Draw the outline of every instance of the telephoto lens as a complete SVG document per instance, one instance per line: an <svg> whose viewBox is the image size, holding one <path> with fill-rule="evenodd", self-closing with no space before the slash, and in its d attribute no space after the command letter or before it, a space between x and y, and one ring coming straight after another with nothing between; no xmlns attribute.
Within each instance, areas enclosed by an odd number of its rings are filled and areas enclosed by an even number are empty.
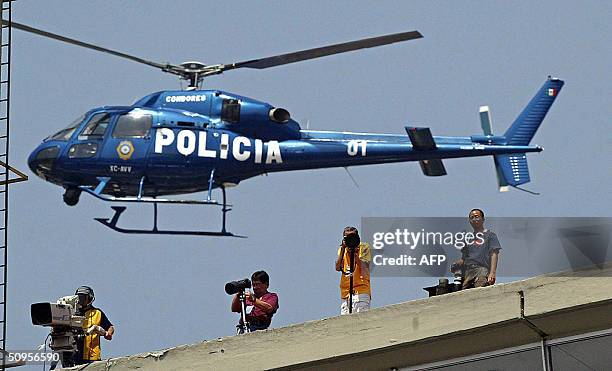
<svg viewBox="0 0 612 371"><path fill-rule="evenodd" d="M251 288L251 281L247 278L241 280L228 282L225 286L225 291L228 295L232 295L243 291L248 288Z"/></svg>

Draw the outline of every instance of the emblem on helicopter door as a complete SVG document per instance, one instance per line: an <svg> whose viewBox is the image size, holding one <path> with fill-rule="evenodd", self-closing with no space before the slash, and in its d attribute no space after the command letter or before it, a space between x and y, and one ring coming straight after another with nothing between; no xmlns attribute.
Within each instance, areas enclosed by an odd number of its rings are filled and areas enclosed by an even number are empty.
<svg viewBox="0 0 612 371"><path fill-rule="evenodd" d="M119 156L122 160L129 160L131 157L134 151L134 147L131 141L121 141L118 145L116 149Z"/></svg>

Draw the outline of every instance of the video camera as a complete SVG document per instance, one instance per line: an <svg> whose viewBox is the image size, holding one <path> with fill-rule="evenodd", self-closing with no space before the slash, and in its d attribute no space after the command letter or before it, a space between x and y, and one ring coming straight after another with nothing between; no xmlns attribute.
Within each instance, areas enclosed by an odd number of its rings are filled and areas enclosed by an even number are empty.
<svg viewBox="0 0 612 371"><path fill-rule="evenodd" d="M453 274L453 281L454 282L450 283L448 278L440 278L438 281L438 285L434 286L427 287L423 288L428 292L430 297L435 296L441 295L458 291L462 290L462 286L464 271L464 265L457 262L452 264L450 269Z"/></svg>
<svg viewBox="0 0 612 371"><path fill-rule="evenodd" d="M242 292L246 289L251 288L251 281L247 278L241 280L233 281L226 283L225 288L225 292L229 295L231 295Z"/></svg>
<svg viewBox="0 0 612 371"><path fill-rule="evenodd" d="M33 325L52 327L50 348L62 355L62 367L69 367L74 365L74 356L79 350L80 345L86 334L82 326L85 319L85 317L76 314L81 310L78 295L61 297L56 303L44 302L31 304L31 317Z"/></svg>
<svg viewBox="0 0 612 371"><path fill-rule="evenodd" d="M33 325L48 326L58 326L81 327L84 317L75 315L79 307L79 299L78 295L61 297L56 303L42 302L44 303L35 303L31 305L31 317Z"/></svg>

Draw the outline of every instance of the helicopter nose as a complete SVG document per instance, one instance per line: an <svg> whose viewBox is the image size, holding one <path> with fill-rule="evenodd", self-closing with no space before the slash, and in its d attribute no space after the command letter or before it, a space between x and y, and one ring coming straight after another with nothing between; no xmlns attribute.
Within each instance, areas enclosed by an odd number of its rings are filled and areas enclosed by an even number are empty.
<svg viewBox="0 0 612 371"><path fill-rule="evenodd" d="M57 145L41 145L35 150L31 153L28 159L28 165L32 172L44 179L47 176L51 174L54 168L55 162L59 155L60 151L60 147Z"/></svg>

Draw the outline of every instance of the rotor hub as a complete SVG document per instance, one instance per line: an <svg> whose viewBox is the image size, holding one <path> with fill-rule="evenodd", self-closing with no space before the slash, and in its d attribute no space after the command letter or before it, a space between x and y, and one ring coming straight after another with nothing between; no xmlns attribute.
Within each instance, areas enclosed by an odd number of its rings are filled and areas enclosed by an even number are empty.
<svg viewBox="0 0 612 371"><path fill-rule="evenodd" d="M200 62L194 61L188 61L180 64L181 67L183 67L184 71L188 73L197 72L203 72L207 66L204 64Z"/></svg>

